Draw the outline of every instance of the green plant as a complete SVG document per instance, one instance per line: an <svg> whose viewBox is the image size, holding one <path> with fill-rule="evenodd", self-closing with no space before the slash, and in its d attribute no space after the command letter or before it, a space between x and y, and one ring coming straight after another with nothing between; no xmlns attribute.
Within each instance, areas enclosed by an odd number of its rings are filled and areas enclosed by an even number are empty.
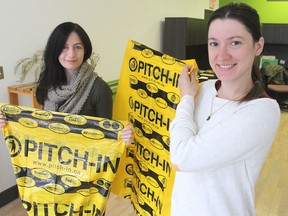
<svg viewBox="0 0 288 216"><path fill-rule="evenodd" d="M43 52L42 50L38 50L32 57L24 58L17 62L15 69L15 71L16 75L19 71L20 76L19 78L19 82L22 83L24 82L26 77L28 74L29 73L33 73L34 75L35 81L38 79L39 75L43 68Z"/></svg>
<svg viewBox="0 0 288 216"><path fill-rule="evenodd" d="M20 76L18 82L23 83L25 80L27 76L27 75L32 73L34 76L34 81L37 81L41 72L44 68L43 54L43 50L38 50L32 57L24 58L18 61L15 68L15 74L18 74L18 72ZM87 61L90 64L95 68L100 58L99 54L98 54L93 51L90 57Z"/></svg>

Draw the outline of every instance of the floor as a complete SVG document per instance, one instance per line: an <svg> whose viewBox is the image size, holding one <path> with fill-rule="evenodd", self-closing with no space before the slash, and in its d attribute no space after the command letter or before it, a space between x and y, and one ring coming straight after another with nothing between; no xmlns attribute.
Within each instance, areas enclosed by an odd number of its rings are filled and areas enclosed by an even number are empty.
<svg viewBox="0 0 288 216"><path fill-rule="evenodd" d="M266 161L260 174L260 176L256 186L256 202L257 216L288 216L288 112L282 112L281 117L281 124L274 143ZM107 207L106 216L134 216L135 214L132 206L128 200L119 197L111 193ZM16 200L1 208L0 209L0 216L27 216L26 212L23 209L19 200Z"/></svg>
<svg viewBox="0 0 288 216"><path fill-rule="evenodd" d="M267 158L260 174L260 176L256 186L256 202L257 216L288 216L288 112L281 112L281 120L280 127L277 134L271 150Z"/></svg>
<svg viewBox="0 0 288 216"><path fill-rule="evenodd" d="M129 200L119 197L111 193L108 202L106 211L105 216L137 216L134 212L133 206L131 204ZM22 207L21 202L18 198L7 205L1 208L0 209L0 216L27 216L27 214L23 208Z"/></svg>

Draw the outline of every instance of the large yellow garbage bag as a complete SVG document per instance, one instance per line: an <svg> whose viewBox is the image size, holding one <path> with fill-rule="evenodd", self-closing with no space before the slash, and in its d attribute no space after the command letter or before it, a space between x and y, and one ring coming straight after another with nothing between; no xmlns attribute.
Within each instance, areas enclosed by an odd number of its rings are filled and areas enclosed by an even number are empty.
<svg viewBox="0 0 288 216"><path fill-rule="evenodd" d="M135 136L135 140L134 144L125 149L125 152L121 161L119 171L112 187L112 192L117 194L123 197L130 198L138 215L165 216L170 215L170 199L175 173L170 162L169 153L169 126L175 115L175 110L180 100L180 92L178 86L178 78L185 64L192 64L194 68L198 69L195 59L184 61L179 60L152 49L140 43L130 40L127 46L123 62L121 74L115 100L113 115L114 119L128 119L134 127Z"/></svg>
<svg viewBox="0 0 288 216"><path fill-rule="evenodd" d="M118 169L125 144L118 139L124 126L123 122L94 117L74 115L65 113L50 112L24 107L0 103L1 112L6 115L8 122L7 126L3 127L3 132L6 144L9 150L19 192L22 203L29 216L57 216L61 215L80 216L100 216L104 213L107 201L115 175Z"/></svg>

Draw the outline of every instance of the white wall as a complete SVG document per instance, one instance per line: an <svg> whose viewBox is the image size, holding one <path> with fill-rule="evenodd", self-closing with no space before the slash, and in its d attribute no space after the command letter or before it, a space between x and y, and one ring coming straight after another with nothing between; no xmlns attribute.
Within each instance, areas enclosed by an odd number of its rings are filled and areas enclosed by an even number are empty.
<svg viewBox="0 0 288 216"><path fill-rule="evenodd" d="M81 25L87 32L92 42L94 49L100 56L100 61L96 69L99 75L107 81L119 78L123 57L128 40L133 39L157 50L162 51L163 23L166 17L185 17L204 18L204 10L209 8L209 0L147 0L143 1L131 0L116 0L112 1L88 0L48 0L44 1L34 0L0 0L1 4L0 21L0 64L4 69L4 79L0 81L0 102L8 102L7 86L17 84L18 77L15 75L14 70L16 64L20 59L32 56L36 51L44 48L49 35L54 28L60 23L67 21L75 22ZM0 193L15 184L15 179L12 168L9 155L0 132L0 156L1 160L0 165ZM20 98L21 105L28 106L32 103L25 96ZM25 82L35 81L31 76Z"/></svg>

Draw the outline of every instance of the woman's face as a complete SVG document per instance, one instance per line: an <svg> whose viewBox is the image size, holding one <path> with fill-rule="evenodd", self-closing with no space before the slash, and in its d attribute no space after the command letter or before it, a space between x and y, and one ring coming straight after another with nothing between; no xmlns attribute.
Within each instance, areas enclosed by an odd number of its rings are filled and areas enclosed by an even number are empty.
<svg viewBox="0 0 288 216"><path fill-rule="evenodd" d="M77 72L80 67L83 61L84 57L84 46L77 33L73 32L72 31L68 38L61 53L58 58L59 61L61 65L65 68L66 72Z"/></svg>
<svg viewBox="0 0 288 216"><path fill-rule="evenodd" d="M213 70L221 81L233 82L242 80L244 82L250 81L252 80L251 76L252 68L255 56L260 54L262 51L264 43L264 39L260 38L259 42L255 43L251 34L247 30L243 24L236 20L232 19L215 19L210 25L208 33L208 43L209 61L211 66Z"/></svg>

